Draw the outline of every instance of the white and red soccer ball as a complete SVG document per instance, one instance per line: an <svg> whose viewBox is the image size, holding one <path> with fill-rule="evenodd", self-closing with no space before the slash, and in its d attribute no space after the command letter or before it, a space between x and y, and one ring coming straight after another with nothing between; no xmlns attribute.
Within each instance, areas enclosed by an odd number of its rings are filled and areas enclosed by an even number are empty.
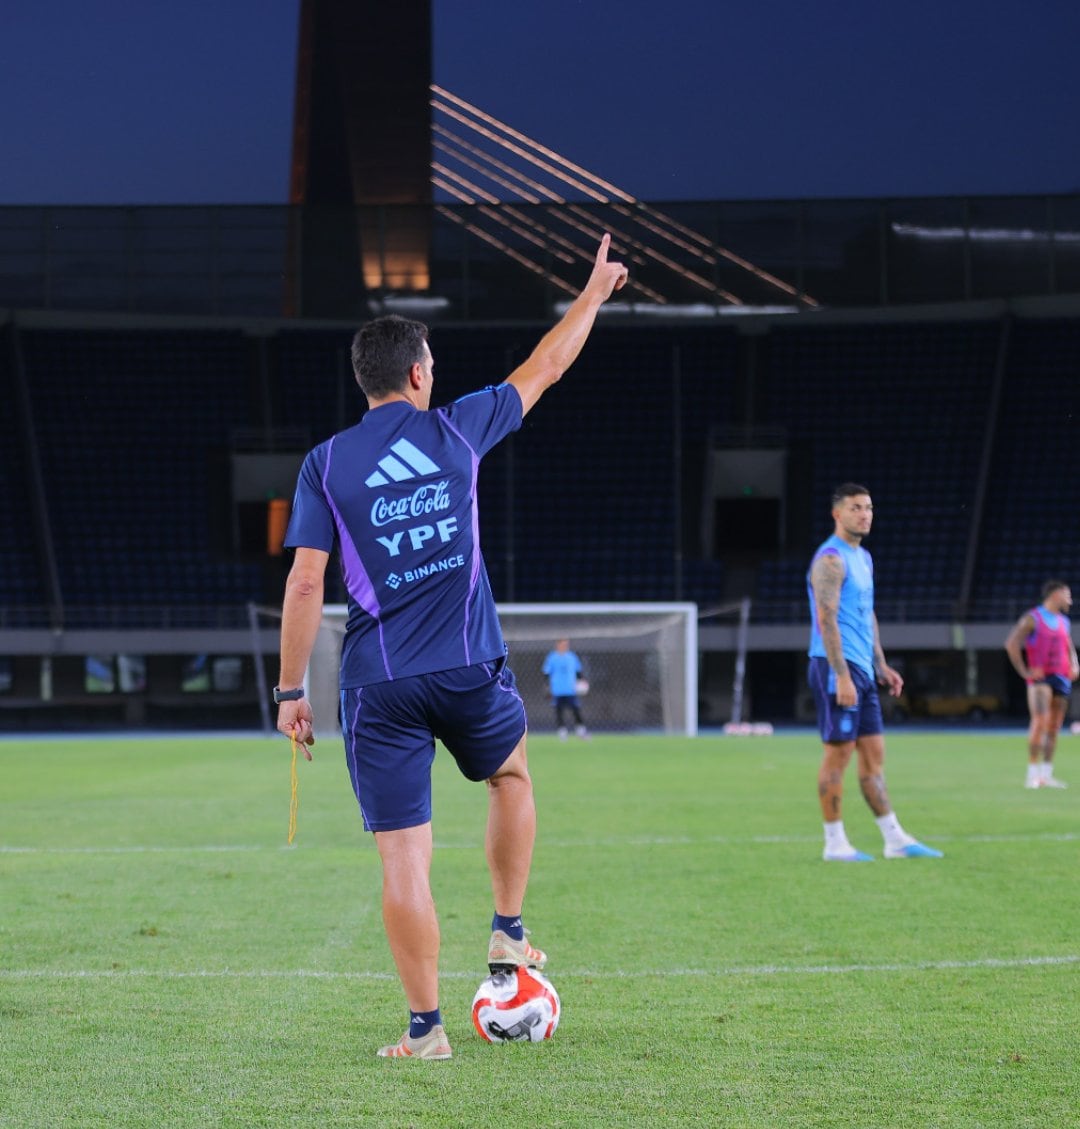
<svg viewBox="0 0 1080 1129"><path fill-rule="evenodd" d="M473 999L472 1018L477 1031L488 1042L498 1043L519 1041L538 1042L551 1038L557 1028L561 1011L560 999L552 983L538 970L521 967L493 973L481 983Z"/></svg>

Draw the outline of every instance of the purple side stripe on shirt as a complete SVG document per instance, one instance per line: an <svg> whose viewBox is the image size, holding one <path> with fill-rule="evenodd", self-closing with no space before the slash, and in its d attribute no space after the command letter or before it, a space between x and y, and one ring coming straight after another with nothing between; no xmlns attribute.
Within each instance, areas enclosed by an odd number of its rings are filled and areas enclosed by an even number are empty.
<svg viewBox="0 0 1080 1129"><path fill-rule="evenodd" d="M384 669L389 680L393 678L384 641L383 626L380 616L381 609L368 573L364 567L357 548L348 531L328 487L328 478L332 459L334 439L330 439L327 451L327 457L322 480L322 490L329 506L338 531L345 585L350 595L364 611L376 621Z"/></svg>
<svg viewBox="0 0 1080 1129"><path fill-rule="evenodd" d="M359 790L359 772L355 746L357 726L362 705L362 691L357 691L357 696L356 710L350 726L345 715L345 707L347 699L347 691L341 691L341 713L348 726L344 735L346 744L348 767L354 791L360 804L361 816L365 818Z"/></svg>
<svg viewBox="0 0 1080 1129"><path fill-rule="evenodd" d="M466 601L463 628L463 641L465 656L465 665L470 665L470 653L468 640L469 610L478 581L480 572L479 529L479 522L477 498L477 483L480 460L475 450L468 441L449 419L442 408L437 411L447 426L469 450L471 455L471 479L469 493L472 515L471 529L472 537L472 547L469 592Z"/></svg>

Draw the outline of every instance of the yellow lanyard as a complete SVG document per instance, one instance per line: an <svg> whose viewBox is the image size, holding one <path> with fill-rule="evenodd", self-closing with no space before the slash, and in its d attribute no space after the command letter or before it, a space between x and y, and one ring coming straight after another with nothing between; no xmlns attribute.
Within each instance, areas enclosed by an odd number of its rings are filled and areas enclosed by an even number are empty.
<svg viewBox="0 0 1080 1129"><path fill-rule="evenodd" d="M288 845L292 845L296 832L298 801L298 786L297 757L298 745L294 734L290 736L291 744L291 791L288 836Z"/></svg>

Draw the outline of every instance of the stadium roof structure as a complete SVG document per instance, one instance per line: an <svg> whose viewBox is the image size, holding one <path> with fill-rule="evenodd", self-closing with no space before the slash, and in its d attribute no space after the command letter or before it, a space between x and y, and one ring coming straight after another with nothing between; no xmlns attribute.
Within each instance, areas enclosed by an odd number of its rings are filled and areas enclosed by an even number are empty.
<svg viewBox="0 0 1080 1129"><path fill-rule="evenodd" d="M301 0L290 188L290 204L338 212L331 230L305 229L299 260L304 292L286 301L292 311L349 312L357 290L408 299L431 296L434 264L432 212L444 228L456 227L498 261L510 262L542 284L548 299L573 298L603 232L611 232L614 251L630 263L630 286L618 306L672 314L705 308L715 312L815 308L820 303L798 286L722 244L714 221L680 205L677 217L645 202L432 81L431 0L402 0L392 5L346 0ZM774 270L787 270L793 260L788 247L777 254ZM354 245L355 259L340 250Z"/></svg>
<svg viewBox="0 0 1080 1129"><path fill-rule="evenodd" d="M569 296L577 295L578 264L591 262L601 234L610 230L616 251L630 260L632 293L639 303L668 308L702 302L733 307L768 304L813 308L820 304L811 296L656 207L646 203L446 89L432 83L430 103L432 111L432 186L467 210L436 203L439 213Z"/></svg>

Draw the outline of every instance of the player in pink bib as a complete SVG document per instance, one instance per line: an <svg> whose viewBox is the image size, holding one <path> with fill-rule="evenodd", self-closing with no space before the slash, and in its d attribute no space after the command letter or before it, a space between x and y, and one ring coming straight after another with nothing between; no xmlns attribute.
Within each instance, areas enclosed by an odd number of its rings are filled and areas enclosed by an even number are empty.
<svg viewBox="0 0 1080 1129"><path fill-rule="evenodd" d="M1065 783L1053 776L1053 759L1058 736L1067 712L1072 683L1080 677L1080 666L1071 634L1071 623L1066 613L1071 609L1072 598L1069 586L1062 580L1048 580L1042 587L1042 603L1022 615L1006 639L1005 647L1014 668L1026 682L1029 713L1027 788L1051 787L1064 789Z"/></svg>

